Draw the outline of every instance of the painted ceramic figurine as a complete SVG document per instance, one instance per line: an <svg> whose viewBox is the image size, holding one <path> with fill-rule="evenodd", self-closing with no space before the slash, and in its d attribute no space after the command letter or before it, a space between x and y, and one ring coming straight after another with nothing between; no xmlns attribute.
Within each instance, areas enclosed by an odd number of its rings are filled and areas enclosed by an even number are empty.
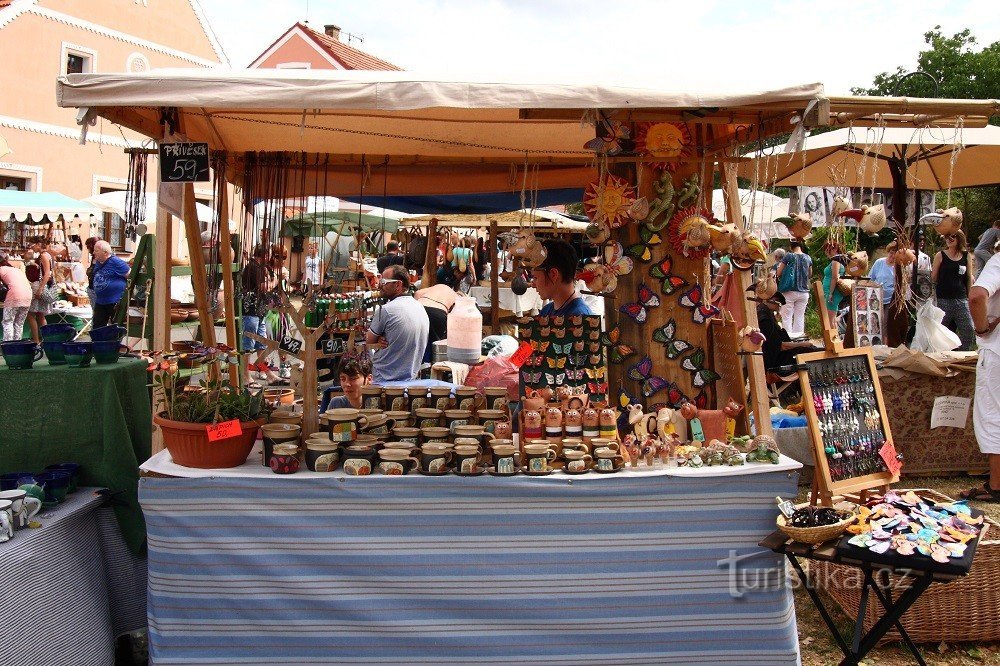
<svg viewBox="0 0 1000 666"><path fill-rule="evenodd" d="M600 436L599 425L599 412L594 406L589 406L582 412L582 429L584 442L590 446L591 440Z"/></svg>
<svg viewBox="0 0 1000 666"><path fill-rule="evenodd" d="M690 431L690 437L691 441L696 441L705 442L705 437L703 427L698 417L698 408L694 403L686 402L681 406L680 411L681 415L687 420Z"/></svg>
<svg viewBox="0 0 1000 666"><path fill-rule="evenodd" d="M545 436L551 443L556 444L560 443L563 437L563 414L561 409L556 406L551 406L547 408L545 418Z"/></svg>
<svg viewBox="0 0 1000 666"><path fill-rule="evenodd" d="M755 448L746 455L746 462L767 463L778 464L780 460L777 444L773 437L766 435L759 435L752 440Z"/></svg>
<svg viewBox="0 0 1000 666"><path fill-rule="evenodd" d="M523 411L523 426L521 436L521 441L527 441L533 439L538 439L542 437L542 419L541 412L535 409L531 409Z"/></svg>
<svg viewBox="0 0 1000 666"><path fill-rule="evenodd" d="M730 397L728 403L723 409L726 416L726 430L727 440L733 439L735 435L736 417L743 411L743 406Z"/></svg>
<svg viewBox="0 0 1000 666"><path fill-rule="evenodd" d="M599 431L600 437L610 439L619 440L619 435L617 425L617 409L606 407L600 410L599 415Z"/></svg>
<svg viewBox="0 0 1000 666"><path fill-rule="evenodd" d="M564 429L566 437L573 438L583 438L583 417L579 410L574 408L570 408L565 411L564 424Z"/></svg>

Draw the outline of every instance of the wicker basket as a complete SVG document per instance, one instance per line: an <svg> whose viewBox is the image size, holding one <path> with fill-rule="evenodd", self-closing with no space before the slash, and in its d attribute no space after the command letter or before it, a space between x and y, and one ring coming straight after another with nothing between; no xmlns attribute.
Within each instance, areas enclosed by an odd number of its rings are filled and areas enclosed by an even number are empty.
<svg viewBox="0 0 1000 666"><path fill-rule="evenodd" d="M1000 641L1000 541L983 539L978 544L971 574L949 583L933 583L902 617L903 626L911 639L920 643ZM810 561L809 575L816 586L826 591L851 618L856 617L860 602L861 588L861 577L857 568L817 561ZM864 622L866 632L877 622L883 611L877 599L870 598ZM916 494L941 501L952 501L949 497L930 489L915 489ZM901 577L892 576L893 594L896 598L904 591ZM898 632L891 630L880 643L902 640ZM1000 525L986 517L986 524L995 529Z"/></svg>
<svg viewBox="0 0 1000 666"><path fill-rule="evenodd" d="M856 520L857 515L853 514L839 522L829 525L803 528L787 525L784 515L779 515L777 519L777 527L790 538L797 542L814 545L820 544L835 538L842 534L847 527ZM797 509L807 506L807 504L796 506Z"/></svg>

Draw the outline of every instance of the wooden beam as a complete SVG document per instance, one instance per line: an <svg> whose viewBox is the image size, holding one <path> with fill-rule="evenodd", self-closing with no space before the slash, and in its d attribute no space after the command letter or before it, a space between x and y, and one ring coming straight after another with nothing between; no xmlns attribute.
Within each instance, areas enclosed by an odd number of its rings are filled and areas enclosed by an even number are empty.
<svg viewBox="0 0 1000 666"><path fill-rule="evenodd" d="M425 258L421 283L421 287L424 288L435 285L436 279L436 262L438 221L433 219L428 223L427 232L427 243L425 251Z"/></svg>
<svg viewBox="0 0 1000 666"><path fill-rule="evenodd" d="M194 188L192 183L184 183L184 225L192 274L192 283L196 306L198 310L202 341L208 348L216 345L214 322L209 308L206 266L203 260L200 238L201 233L197 216Z"/></svg>
<svg viewBox="0 0 1000 666"><path fill-rule="evenodd" d="M223 299L226 333L226 343L229 347L238 350L240 346L237 336L235 314L235 294L233 266L232 235L229 230L228 219L228 188L224 184L221 188L220 201L216 203L217 209L221 211L218 222L220 226L219 245L219 260L222 265L223 289ZM234 364L229 364L229 375L230 385L234 387L240 386L241 380L241 374L239 366Z"/></svg>
<svg viewBox="0 0 1000 666"><path fill-rule="evenodd" d="M747 357L747 369L756 434L774 435L770 418L770 404L766 384L766 374L762 356L751 355ZM728 219L732 221L742 220L742 215L738 190L735 165L725 163L722 167L722 188ZM746 298L741 298L740 302L747 327L759 327L756 308L749 307ZM751 272L737 270L740 293L744 295L751 282Z"/></svg>
<svg viewBox="0 0 1000 666"><path fill-rule="evenodd" d="M491 220L489 224L489 232L487 249L490 254L490 260L491 272L490 276L491 282L491 309L491 334L496 335L500 334L499 327L499 254L497 250L498 230L498 224L495 220Z"/></svg>

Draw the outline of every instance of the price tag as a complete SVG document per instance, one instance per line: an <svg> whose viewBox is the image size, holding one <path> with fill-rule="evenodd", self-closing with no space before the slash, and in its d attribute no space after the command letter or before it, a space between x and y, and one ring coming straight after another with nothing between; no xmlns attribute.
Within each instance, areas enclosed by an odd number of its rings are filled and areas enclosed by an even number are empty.
<svg viewBox="0 0 1000 666"><path fill-rule="evenodd" d="M519 347L510 358L510 362L514 365L519 368L526 362L533 352L531 345L527 342L521 342Z"/></svg>
<svg viewBox="0 0 1000 666"><path fill-rule="evenodd" d="M282 337L279 343L279 349L293 355L297 354L302 350L303 343L299 340L286 334L282 336Z"/></svg>
<svg viewBox="0 0 1000 666"><path fill-rule="evenodd" d="M897 476L902 466L902 462L898 459L896 450L892 441L886 441L878 452L886 464L889 471L895 476Z"/></svg>
<svg viewBox="0 0 1000 666"><path fill-rule="evenodd" d="M227 439L238 436L242 434L240 423L237 418L232 420L218 423L207 427L207 435L210 442Z"/></svg>

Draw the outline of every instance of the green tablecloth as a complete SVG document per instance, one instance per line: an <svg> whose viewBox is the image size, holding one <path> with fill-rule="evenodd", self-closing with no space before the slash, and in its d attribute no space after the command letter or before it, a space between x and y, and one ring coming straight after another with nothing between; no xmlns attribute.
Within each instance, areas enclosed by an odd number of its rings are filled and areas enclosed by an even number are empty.
<svg viewBox="0 0 1000 666"><path fill-rule="evenodd" d="M81 485L105 487L124 492L117 496L124 504L115 508L125 542L137 553L145 546L145 523L137 500L138 465L151 455L151 410L145 361L123 358L119 363L81 368L50 366L43 359L30 370L11 370L0 363L0 473L19 471L40 471L49 464L75 462L81 465Z"/></svg>

